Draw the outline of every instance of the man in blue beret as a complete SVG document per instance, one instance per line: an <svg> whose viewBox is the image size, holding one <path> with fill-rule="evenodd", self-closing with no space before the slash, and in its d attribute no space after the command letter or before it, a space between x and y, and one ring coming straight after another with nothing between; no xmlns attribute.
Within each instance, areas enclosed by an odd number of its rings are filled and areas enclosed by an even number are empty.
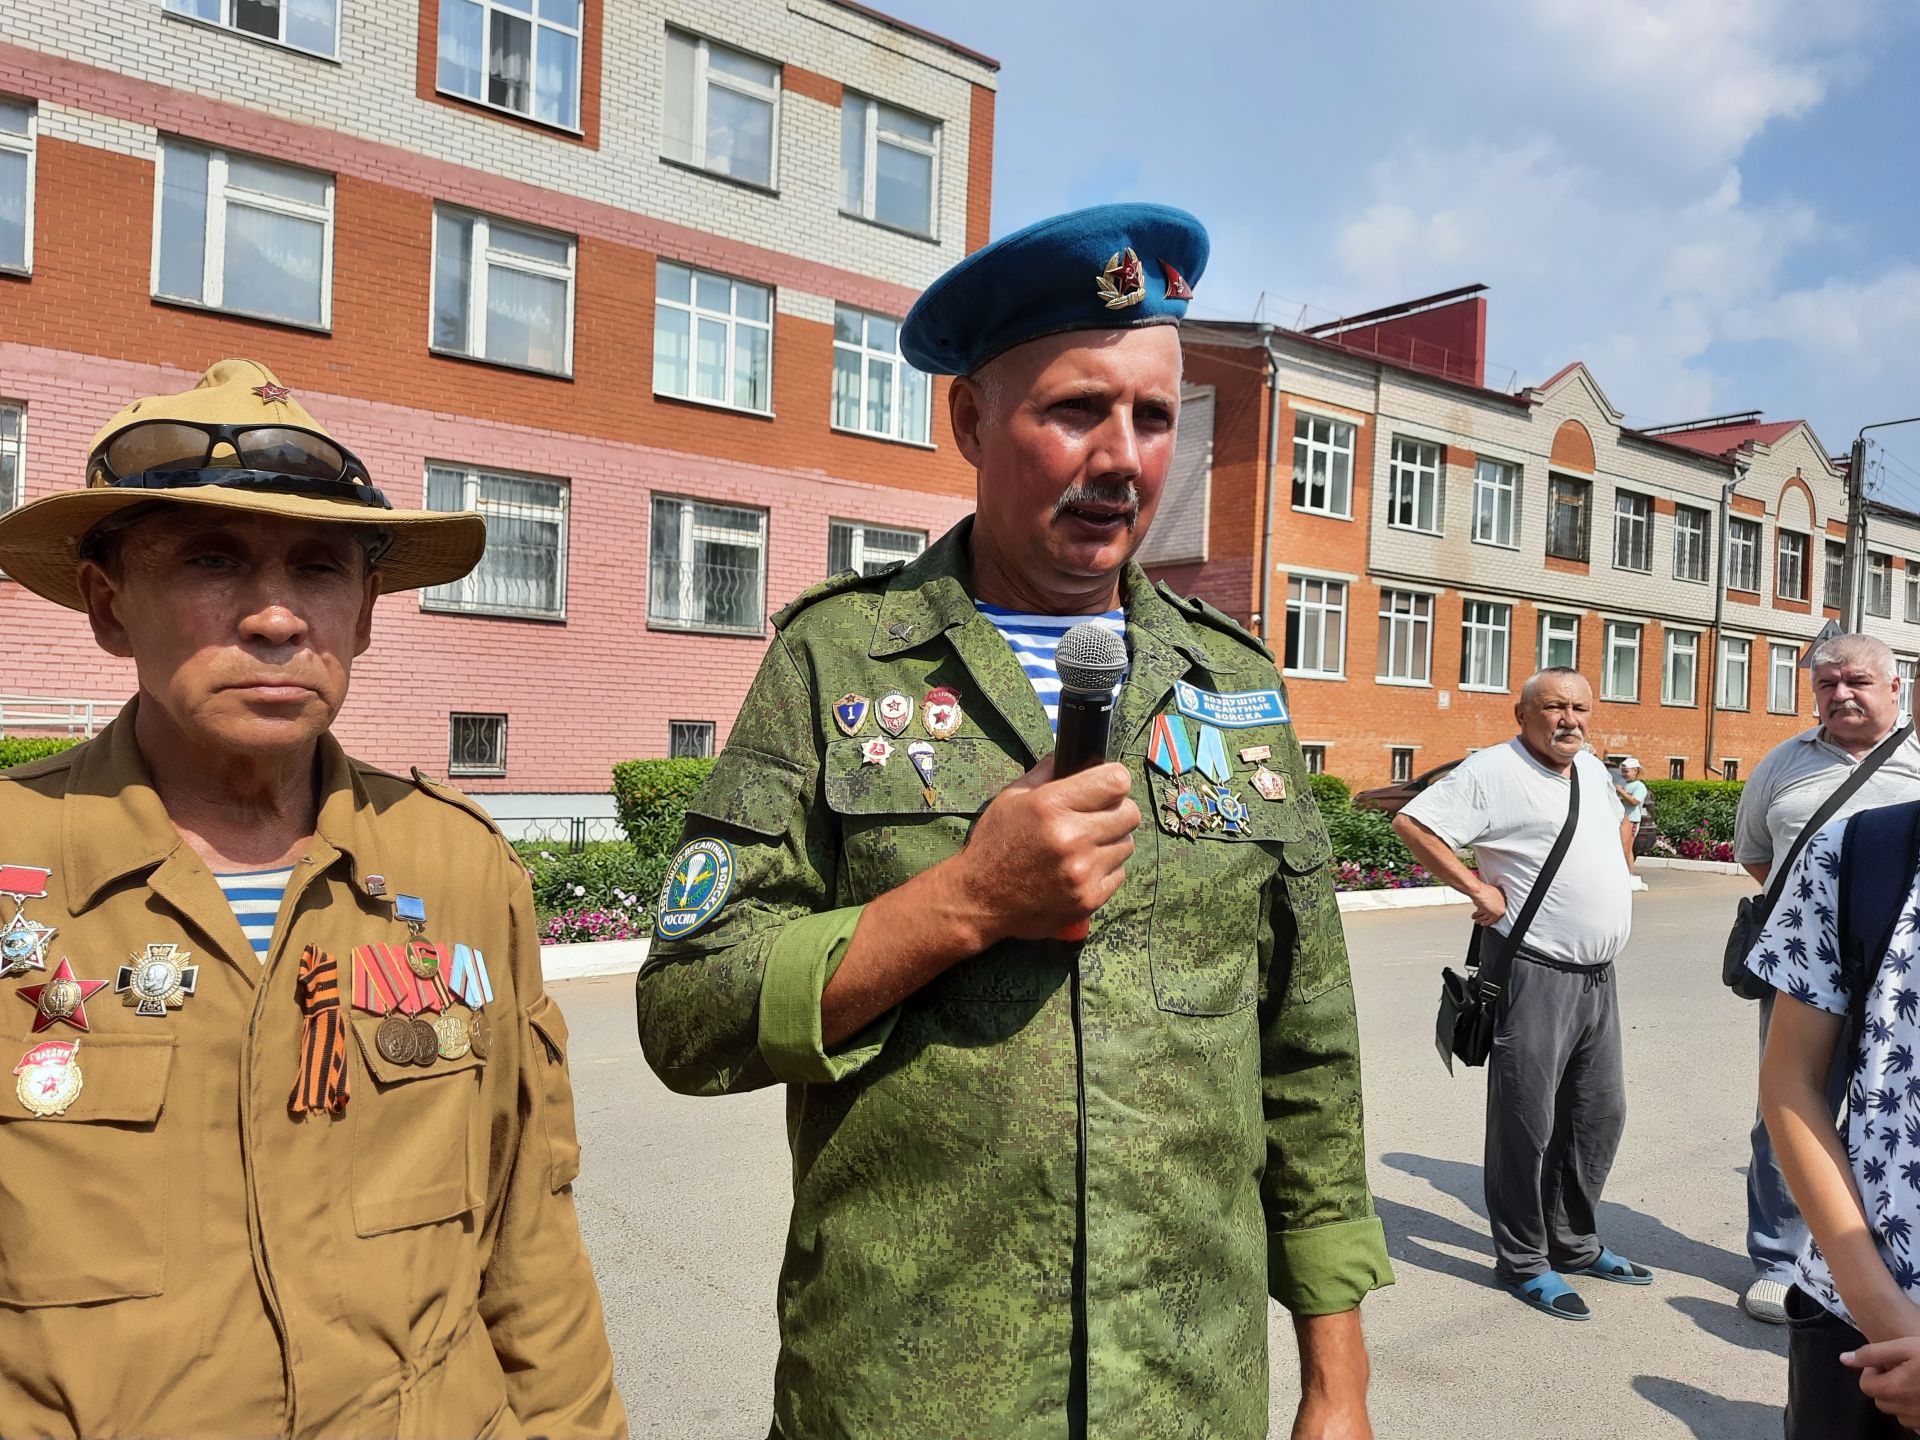
<svg viewBox="0 0 1920 1440"><path fill-rule="evenodd" d="M957 376L948 397L955 441L978 472L978 511L904 568L832 578L789 605L723 752L690 810L637 990L640 1039L657 1074L685 1094L787 1085L795 1202L777 1302L782 1336L770 1435L777 1438L1267 1436L1269 1295L1293 1312L1304 1381L1294 1437L1369 1436L1360 1300L1391 1277L1365 1174L1357 1032L1328 850L1271 652L1215 609L1151 584L1132 558L1151 526L1174 451L1182 365L1177 325L1208 257L1205 230L1170 207L1117 204L1060 216L1000 239L937 280L906 319L902 348L921 369ZM1123 638L1128 670L1115 698L1109 762L1056 779L1052 750L1060 693L1053 652L1067 628L1089 622Z"/></svg>

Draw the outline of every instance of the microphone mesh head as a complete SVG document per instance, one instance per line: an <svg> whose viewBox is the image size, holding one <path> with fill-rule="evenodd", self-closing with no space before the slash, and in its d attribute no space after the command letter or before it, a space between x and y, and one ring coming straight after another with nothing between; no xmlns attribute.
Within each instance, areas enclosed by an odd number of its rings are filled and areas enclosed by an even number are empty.
<svg viewBox="0 0 1920 1440"><path fill-rule="evenodd" d="M1127 666L1126 645L1121 636L1098 624L1089 622L1074 626L1063 636L1056 653L1056 666L1063 689L1085 692L1109 692L1121 681Z"/></svg>

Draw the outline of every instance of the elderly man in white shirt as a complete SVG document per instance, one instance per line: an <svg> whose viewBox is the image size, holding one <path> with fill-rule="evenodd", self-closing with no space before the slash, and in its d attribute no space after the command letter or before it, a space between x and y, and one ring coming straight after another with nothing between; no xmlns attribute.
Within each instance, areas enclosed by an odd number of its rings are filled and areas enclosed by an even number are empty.
<svg viewBox="0 0 1920 1440"><path fill-rule="evenodd" d="M1571 777L1578 774L1578 811L1570 846L1522 941L1507 986L1489 1060L1484 1173L1498 1279L1525 1304L1561 1319L1587 1320L1590 1308L1564 1277L1570 1274L1634 1285L1651 1284L1652 1271L1612 1252L1597 1237L1596 1209L1624 1128L1626 1105L1613 962L1627 944L1631 927L1630 831L1609 773L1584 746L1593 703L1591 686L1575 669L1553 666L1529 678L1514 709L1521 733L1505 745L1476 752L1396 815L1394 827L1419 862L1475 902L1474 922L1504 935L1521 912L1568 815ZM1471 845L1480 873L1470 870L1455 852Z"/></svg>

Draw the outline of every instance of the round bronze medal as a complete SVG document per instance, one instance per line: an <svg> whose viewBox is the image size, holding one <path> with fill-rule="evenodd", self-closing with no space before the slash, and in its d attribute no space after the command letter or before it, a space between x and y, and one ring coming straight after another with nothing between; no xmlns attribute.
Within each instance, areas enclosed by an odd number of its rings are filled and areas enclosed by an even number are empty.
<svg viewBox="0 0 1920 1440"><path fill-rule="evenodd" d="M375 1045L380 1055L394 1065L407 1065L414 1061L417 1042L413 1023L403 1015L389 1015L376 1029Z"/></svg>
<svg viewBox="0 0 1920 1440"><path fill-rule="evenodd" d="M450 1011L440 1016L433 1024L438 1038L438 1054L441 1059L452 1061L463 1058L470 1049L467 1021L458 1012Z"/></svg>
<svg viewBox="0 0 1920 1440"><path fill-rule="evenodd" d="M422 945L417 942L407 946L407 961L409 968L415 976L424 979L430 979L438 973L438 960L433 952L424 950Z"/></svg>
<svg viewBox="0 0 1920 1440"><path fill-rule="evenodd" d="M439 1038L434 1023L417 1017L411 1023L415 1038L415 1047L411 1063L421 1067L431 1066L438 1057Z"/></svg>
<svg viewBox="0 0 1920 1440"><path fill-rule="evenodd" d="M467 1036L470 1048L474 1054L484 1059L488 1054L491 1041L491 1023L483 1010L474 1013L467 1025Z"/></svg>

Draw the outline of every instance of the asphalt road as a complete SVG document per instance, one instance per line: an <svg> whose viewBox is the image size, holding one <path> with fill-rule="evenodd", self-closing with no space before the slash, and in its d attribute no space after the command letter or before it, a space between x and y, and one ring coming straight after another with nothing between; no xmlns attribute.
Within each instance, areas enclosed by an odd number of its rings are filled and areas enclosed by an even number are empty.
<svg viewBox="0 0 1920 1440"><path fill-rule="evenodd" d="M1650 1289L1579 1281L1596 1314L1584 1325L1538 1316L1494 1286L1481 1191L1482 1072L1444 1073L1431 1044L1438 969L1464 948L1466 911L1455 907L1349 916L1347 924L1363 1035L1371 1174L1399 1280L1364 1305L1374 1369L1372 1413L1379 1436L1735 1440L1778 1436L1785 1377L1783 1332L1750 1322L1735 1307L1746 1280L1743 1178L1755 1074L1753 1011L1718 986L1719 954L1736 897L1751 887L1730 877L1661 870L1637 898L1633 944L1618 968L1630 1102L1627 1134L1602 1206L1603 1239L1658 1273ZM772 1311L789 1187L782 1095L776 1091L717 1101L674 1097L649 1074L634 1042L630 978L607 978L554 986L571 1025L585 1168L575 1193L608 1310L620 1380L637 1436L670 1440L762 1440L776 1340ZM1272 1322L1274 1436L1286 1437L1296 1395L1291 1323L1276 1306Z"/></svg>

